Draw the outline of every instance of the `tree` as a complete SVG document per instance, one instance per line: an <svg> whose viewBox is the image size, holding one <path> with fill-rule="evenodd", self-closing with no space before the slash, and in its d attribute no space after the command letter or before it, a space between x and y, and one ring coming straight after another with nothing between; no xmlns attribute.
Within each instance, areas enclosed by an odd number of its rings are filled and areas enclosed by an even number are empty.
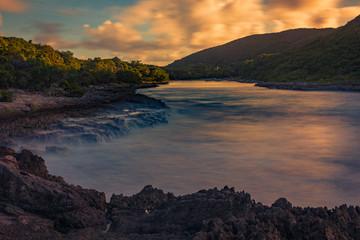
<svg viewBox="0 0 360 240"><path fill-rule="evenodd" d="M124 70L126 71L118 71L116 74L116 79L118 82L133 83L140 83L141 81L141 76L136 72L128 70Z"/></svg>

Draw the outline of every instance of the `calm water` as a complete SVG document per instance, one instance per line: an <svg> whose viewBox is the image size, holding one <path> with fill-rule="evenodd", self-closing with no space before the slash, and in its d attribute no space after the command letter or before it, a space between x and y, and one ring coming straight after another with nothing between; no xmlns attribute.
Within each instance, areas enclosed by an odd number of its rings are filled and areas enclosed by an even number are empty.
<svg viewBox="0 0 360 240"><path fill-rule="evenodd" d="M115 138L111 141L97 144L83 144L70 146L71 154L65 157L44 156L51 173L63 176L69 182L103 191L110 197L112 193L131 195L138 192L147 184L181 195L212 187L234 186L236 190L249 192L256 201L270 204L280 197L285 197L295 205L302 206L333 206L345 203L355 205L360 205L360 93L344 92L271 90L255 87L251 84L231 82L189 81L178 81L153 89L143 89L139 92L164 101L171 108L166 111L168 122L143 128L134 128L127 135Z"/></svg>

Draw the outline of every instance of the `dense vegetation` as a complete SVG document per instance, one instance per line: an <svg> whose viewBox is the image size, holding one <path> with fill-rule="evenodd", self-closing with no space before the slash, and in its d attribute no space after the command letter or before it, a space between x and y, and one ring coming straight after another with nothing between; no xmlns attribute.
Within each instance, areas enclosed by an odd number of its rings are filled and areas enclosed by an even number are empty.
<svg viewBox="0 0 360 240"><path fill-rule="evenodd" d="M277 82L293 81L324 82L360 81L360 16L344 26L334 30L327 30L321 34L317 34L315 38L305 44L297 42L293 48L281 49L278 45L284 44L284 40L279 38L271 43L272 47L264 47L259 44L259 49L263 51L261 55L256 49L256 56L243 59L248 53L246 49L244 52L237 52L239 56L239 61L234 60L227 62L221 59L225 56L222 54L215 54L211 57L218 60L212 60L212 64L207 60L202 61L200 57L208 54L203 52L197 60L198 64L188 63L189 59L180 60L166 67L170 72L171 78L178 79L204 78L215 77L234 77L244 79ZM283 33L299 33L297 29ZM269 35L265 34L263 39L267 39ZM209 49L204 52L209 51L213 54L213 50ZM249 43L242 46L249 47ZM256 35L257 38L262 35ZM226 45L219 47L220 49Z"/></svg>
<svg viewBox="0 0 360 240"><path fill-rule="evenodd" d="M105 59L97 58L85 60L81 60L74 57L72 52L68 51L58 51L47 45L38 44L34 44L30 41L25 41L24 39L12 37L0 37L0 89L15 88L20 88L38 90L47 90L56 89L57 93L70 96L82 95L81 86L85 86L110 83L120 83L167 82L170 76L162 69L156 66L146 65L139 61L125 62L116 57L111 59Z"/></svg>
<svg viewBox="0 0 360 240"><path fill-rule="evenodd" d="M14 99L14 92L12 91L3 90L1 91L0 92L0 102L12 102Z"/></svg>
<svg viewBox="0 0 360 240"><path fill-rule="evenodd" d="M180 60L178 60L169 65L170 68L179 68L188 66L194 64L200 63L215 66L222 66L254 58L264 53L277 53L291 50L303 46L319 37L327 35L335 31L333 29L328 28L326 29L299 29L289 30L277 33L263 34L259 34L246 37L232 41L223 45L203 50L185 57Z"/></svg>

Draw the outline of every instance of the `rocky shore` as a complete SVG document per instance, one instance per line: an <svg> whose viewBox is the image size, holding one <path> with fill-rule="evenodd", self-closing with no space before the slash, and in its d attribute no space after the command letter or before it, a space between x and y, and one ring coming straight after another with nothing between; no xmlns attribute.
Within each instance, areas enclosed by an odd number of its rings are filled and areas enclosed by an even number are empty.
<svg viewBox="0 0 360 240"><path fill-rule="evenodd" d="M106 202L105 194L97 191L67 184L61 177L56 177L49 174L43 159L26 150L17 153L13 150L5 147L0 147L0 239L8 240L13 239L360 239L360 208L344 205L330 209L320 207L316 208L309 208L294 207L284 198L277 199L270 207L254 201L248 193L236 191L232 188L201 190L196 193L177 197L170 193L166 193L151 186L147 186L139 193L132 196L112 195L110 202Z"/></svg>
<svg viewBox="0 0 360 240"><path fill-rule="evenodd" d="M10 138L33 135L38 129L46 129L59 119L65 117L70 117L89 116L97 109L106 107L109 103L116 102L130 102L141 103L153 100L141 94L136 94L136 89L147 87L155 87L157 84L129 85L111 84L113 85L94 86L86 88L83 97L63 97L49 96L42 93L36 93L19 90L15 90L15 100L12 102L0 102L0 144L11 146L12 144Z"/></svg>
<svg viewBox="0 0 360 240"><path fill-rule="evenodd" d="M264 87L272 89L278 89L299 90L329 90L348 91L360 91L360 82L355 82L333 83L318 83L296 82L260 82L258 81L255 85L255 86Z"/></svg>

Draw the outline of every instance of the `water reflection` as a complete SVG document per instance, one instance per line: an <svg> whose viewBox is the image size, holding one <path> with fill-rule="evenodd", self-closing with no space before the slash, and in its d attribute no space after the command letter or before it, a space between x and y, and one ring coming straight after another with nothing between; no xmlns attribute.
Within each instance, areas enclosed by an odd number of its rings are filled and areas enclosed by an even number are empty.
<svg viewBox="0 0 360 240"><path fill-rule="evenodd" d="M142 89L142 93L164 100L171 109L167 125L160 125L153 128L134 129L129 135L115 139L111 142L79 146L72 149L72 154L66 157L47 156L47 163L53 173L64 176L68 181L104 191L108 194L115 193L133 194L139 191L144 185L151 184L176 194L185 194L204 188L227 185L250 192L255 200L270 204L280 197L285 197L296 205L305 206L327 205L332 206L344 203L359 205L360 193L360 128L358 121L360 114L360 94L348 92L309 92L272 90L255 87L251 84L231 82L179 81L153 89Z"/></svg>

